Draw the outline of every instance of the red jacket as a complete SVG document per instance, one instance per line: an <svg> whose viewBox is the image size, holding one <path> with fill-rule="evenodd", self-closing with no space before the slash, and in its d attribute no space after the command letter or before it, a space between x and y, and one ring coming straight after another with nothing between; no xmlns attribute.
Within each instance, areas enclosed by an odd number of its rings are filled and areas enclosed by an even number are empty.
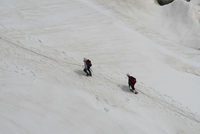
<svg viewBox="0 0 200 134"><path fill-rule="evenodd" d="M131 85L136 83L136 78L135 78L132 76L127 77L129 78L129 80L128 84Z"/></svg>

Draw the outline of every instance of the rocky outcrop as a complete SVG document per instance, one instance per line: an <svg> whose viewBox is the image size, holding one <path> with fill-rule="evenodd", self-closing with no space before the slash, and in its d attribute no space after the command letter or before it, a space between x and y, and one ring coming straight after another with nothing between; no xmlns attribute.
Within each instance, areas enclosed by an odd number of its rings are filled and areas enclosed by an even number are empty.
<svg viewBox="0 0 200 134"><path fill-rule="evenodd" d="M174 1L175 0L157 0L157 2L161 5L165 5L170 3Z"/></svg>

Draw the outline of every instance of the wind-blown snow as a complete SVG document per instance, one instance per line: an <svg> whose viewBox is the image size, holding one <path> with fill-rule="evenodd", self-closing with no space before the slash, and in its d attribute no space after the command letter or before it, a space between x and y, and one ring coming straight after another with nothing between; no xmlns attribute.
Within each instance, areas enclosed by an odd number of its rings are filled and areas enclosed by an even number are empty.
<svg viewBox="0 0 200 134"><path fill-rule="evenodd" d="M47 0L40 1L36 0L19 1L10 0L1 2L0 9L0 93L0 133L4 134L21 133L19 134L36 133L47 134L64 133L70 133L77 134L82 133L108 134L112 133L119 134L123 133L128 134L134 133L139 134L200 134L200 107L199 103L200 91L200 67L199 36L200 35L198 18L199 14L198 1L186 2L182 0L178 0L168 5L161 7L151 0L129 0L125 1L117 0L72 0ZM126 72L137 78L136 90L140 93L137 96L128 90ZM84 57L90 58L93 64L92 69L93 77L85 77L82 66Z"/></svg>

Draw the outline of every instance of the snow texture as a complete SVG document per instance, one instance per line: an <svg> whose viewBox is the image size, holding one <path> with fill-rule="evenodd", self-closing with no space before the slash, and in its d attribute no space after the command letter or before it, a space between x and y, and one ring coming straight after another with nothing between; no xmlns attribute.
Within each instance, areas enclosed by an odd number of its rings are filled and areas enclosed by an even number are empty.
<svg viewBox="0 0 200 134"><path fill-rule="evenodd" d="M199 0L194 0L187 2L184 0L177 0L165 6L160 6L153 0L42 0L17 0L3 0L0 5L0 119L0 134L123 134L200 134L200 50L200 26L199 22L200 18ZM92 77L86 77L82 67L84 57L89 58L92 62ZM126 73L132 75L137 78L137 82L135 86L138 93L137 95L129 91Z"/></svg>

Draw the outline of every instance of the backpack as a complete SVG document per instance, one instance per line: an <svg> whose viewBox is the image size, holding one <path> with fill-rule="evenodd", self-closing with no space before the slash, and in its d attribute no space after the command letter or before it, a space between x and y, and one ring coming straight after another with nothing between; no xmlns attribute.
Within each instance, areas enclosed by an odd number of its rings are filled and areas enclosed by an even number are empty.
<svg viewBox="0 0 200 134"><path fill-rule="evenodd" d="M129 77L132 84L135 84L136 82L136 78L135 78L131 76Z"/></svg>
<svg viewBox="0 0 200 134"><path fill-rule="evenodd" d="M86 65L89 67L93 66L92 65L91 61L89 59L86 61Z"/></svg>

